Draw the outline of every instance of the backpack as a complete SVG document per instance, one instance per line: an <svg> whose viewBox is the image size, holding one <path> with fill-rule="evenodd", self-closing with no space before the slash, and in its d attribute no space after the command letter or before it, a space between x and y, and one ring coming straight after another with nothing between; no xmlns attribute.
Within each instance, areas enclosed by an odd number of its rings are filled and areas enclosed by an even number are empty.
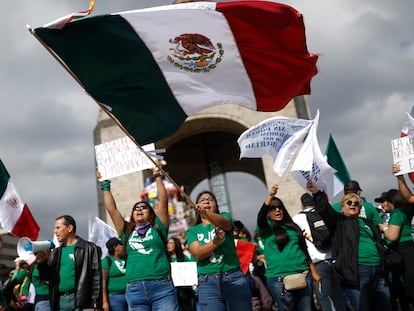
<svg viewBox="0 0 414 311"><path fill-rule="evenodd" d="M331 246L331 236L327 226L321 217L318 211L313 208L310 211L303 212L306 216L307 221L309 225L312 237L312 240L308 239L309 241L313 243L318 250L323 251L328 250Z"/></svg>

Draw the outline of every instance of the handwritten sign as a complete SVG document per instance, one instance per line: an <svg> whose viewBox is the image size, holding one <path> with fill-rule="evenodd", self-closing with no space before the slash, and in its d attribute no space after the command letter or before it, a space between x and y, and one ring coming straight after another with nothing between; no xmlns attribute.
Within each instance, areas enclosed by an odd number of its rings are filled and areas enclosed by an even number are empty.
<svg viewBox="0 0 414 311"><path fill-rule="evenodd" d="M400 172L397 173L396 176L412 172L414 171L414 155L413 136L406 136L404 137L392 140L391 143L393 158L393 162L400 167Z"/></svg>
<svg viewBox="0 0 414 311"><path fill-rule="evenodd" d="M155 166L154 165L149 158L143 153L139 149L133 141L127 137L118 139L98 145L95 145L95 151L97 168L102 176L100 181L105 180L150 168ZM141 147L146 151L154 151L155 147L153 143Z"/></svg>
<svg viewBox="0 0 414 311"><path fill-rule="evenodd" d="M189 286L198 285L197 264L196 262L172 262L171 265L171 276L175 287L176 286Z"/></svg>

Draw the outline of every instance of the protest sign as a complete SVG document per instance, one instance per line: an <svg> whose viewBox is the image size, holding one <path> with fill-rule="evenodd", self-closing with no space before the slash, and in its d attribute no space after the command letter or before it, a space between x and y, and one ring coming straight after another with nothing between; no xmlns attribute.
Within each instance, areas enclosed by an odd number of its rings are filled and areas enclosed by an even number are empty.
<svg viewBox="0 0 414 311"><path fill-rule="evenodd" d="M197 263L195 262L171 262L171 276L175 287L180 286L191 286L198 285L197 267Z"/></svg>
<svg viewBox="0 0 414 311"><path fill-rule="evenodd" d="M402 175L407 173L414 172L414 155L413 140L413 136L405 136L391 141L392 152L393 158L393 162L400 167L400 171L396 175Z"/></svg>
<svg viewBox="0 0 414 311"><path fill-rule="evenodd" d="M154 165L150 159L143 153L129 137L126 137L118 139L95 146L96 161L97 167L101 175L100 181L120 176L154 167ZM155 147L153 143L141 147L146 151L154 151Z"/></svg>

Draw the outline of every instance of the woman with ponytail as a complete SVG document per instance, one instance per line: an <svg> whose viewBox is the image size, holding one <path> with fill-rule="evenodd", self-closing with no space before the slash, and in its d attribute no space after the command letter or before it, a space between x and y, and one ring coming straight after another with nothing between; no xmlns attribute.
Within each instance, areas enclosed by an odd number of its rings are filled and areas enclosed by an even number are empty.
<svg viewBox="0 0 414 311"><path fill-rule="evenodd" d="M310 282L306 282L307 285L303 288L286 290L284 282L284 278L290 275L298 274L302 273L307 274L307 278L312 277L320 285L321 279L314 266L309 256L304 238L301 230L293 221L280 198L276 197L278 189L278 185L273 185L270 190L268 195L258 214L257 223L257 231L259 235L264 242L264 255L266 262L266 274L268 288L277 304L278 310L288 310L311 311L312 301Z"/></svg>

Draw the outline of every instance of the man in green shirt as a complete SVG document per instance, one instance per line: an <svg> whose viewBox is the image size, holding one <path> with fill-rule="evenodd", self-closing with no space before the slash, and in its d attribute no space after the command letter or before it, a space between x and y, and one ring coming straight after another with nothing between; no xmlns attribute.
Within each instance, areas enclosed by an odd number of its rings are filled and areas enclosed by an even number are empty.
<svg viewBox="0 0 414 311"><path fill-rule="evenodd" d="M97 311L102 308L102 280L101 257L101 249L93 243L84 240L76 234L76 223L72 216L64 215L56 218L54 230L57 240L62 244L51 252L47 261L44 252L37 253L39 275L42 280L49 281L51 307L53 311L68 311L90 309Z"/></svg>

